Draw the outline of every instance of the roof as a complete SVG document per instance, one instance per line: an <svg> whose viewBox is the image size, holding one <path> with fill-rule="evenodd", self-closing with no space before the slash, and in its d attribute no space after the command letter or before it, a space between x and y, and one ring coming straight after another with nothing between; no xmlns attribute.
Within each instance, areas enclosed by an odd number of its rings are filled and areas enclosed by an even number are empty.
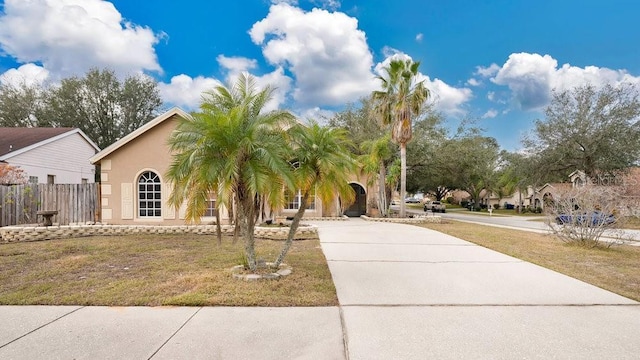
<svg viewBox="0 0 640 360"><path fill-rule="evenodd" d="M154 127L175 115L185 118L189 118L191 116L183 110L177 107L175 107L160 115L122 138L90 158L90 162L94 164L98 163L104 158L138 137Z"/></svg>
<svg viewBox="0 0 640 360"><path fill-rule="evenodd" d="M35 148L57 140L77 133L85 139L97 152L101 149L79 129L66 127L51 128L37 127L33 128L15 127L0 127L0 161L7 159Z"/></svg>
<svg viewBox="0 0 640 360"><path fill-rule="evenodd" d="M545 188L552 188L558 190L568 190L572 188L573 187L573 183L546 183L546 184L539 188L538 188L536 192L541 193L542 193Z"/></svg>

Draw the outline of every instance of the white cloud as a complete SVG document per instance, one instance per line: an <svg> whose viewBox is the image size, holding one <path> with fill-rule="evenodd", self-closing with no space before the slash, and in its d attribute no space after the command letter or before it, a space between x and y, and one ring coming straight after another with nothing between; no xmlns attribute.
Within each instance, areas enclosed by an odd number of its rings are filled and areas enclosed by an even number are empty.
<svg viewBox="0 0 640 360"><path fill-rule="evenodd" d="M278 67L275 71L261 76L256 76L258 86L262 88L268 85L275 89L274 91L272 100L266 104L264 110L269 111L281 108L287 99L287 94L290 93L292 80L290 77L286 76L282 67Z"/></svg>
<svg viewBox="0 0 640 360"><path fill-rule="evenodd" d="M479 66L476 67L476 72L473 74L479 75L484 77L488 77L492 76L498 72L500 70L500 66L494 63L492 63L489 67L485 67Z"/></svg>
<svg viewBox="0 0 640 360"><path fill-rule="evenodd" d="M423 33L418 33L415 38L416 41L420 43L420 41L421 43L424 37Z"/></svg>
<svg viewBox="0 0 640 360"><path fill-rule="evenodd" d="M17 86L24 84L30 86L43 83L49 78L49 71L38 65L30 63L23 65L16 69L11 69L0 75L0 82L3 84Z"/></svg>
<svg viewBox="0 0 640 360"><path fill-rule="evenodd" d="M526 110L534 109L540 109L547 105L550 99L552 89L565 90L590 83L597 87L606 84L616 84L627 82L640 84L640 77L631 76L626 70L615 70L593 66L582 68L565 64L558 68L558 61L549 55L541 55L533 53L515 53L510 55L508 59L491 80L495 84L508 86L512 93L515 104L519 107Z"/></svg>
<svg viewBox="0 0 640 360"><path fill-rule="evenodd" d="M341 2L338 0L312 0L312 3L316 4L322 8L331 10L335 10L341 7Z"/></svg>
<svg viewBox="0 0 640 360"><path fill-rule="evenodd" d="M470 86L479 86L483 83L482 82L474 78L471 78L467 80L466 84Z"/></svg>
<svg viewBox="0 0 640 360"><path fill-rule="evenodd" d="M317 107L302 110L298 116L303 122L308 122L311 120L318 122L320 124L327 124L329 119L335 115L335 112Z"/></svg>
<svg viewBox="0 0 640 360"><path fill-rule="evenodd" d="M187 110L193 110L197 108L201 101L201 96L204 91L208 91L221 84L217 79L199 76L195 78L182 74L172 77L170 83L159 83L158 85L161 96L165 103L181 107Z"/></svg>
<svg viewBox="0 0 640 360"><path fill-rule="evenodd" d="M484 114L483 114L481 118L485 119L489 118L493 118L497 116L498 115L498 111L494 109L490 109Z"/></svg>
<svg viewBox="0 0 640 360"><path fill-rule="evenodd" d="M461 107L472 98L472 90L468 88L457 88L447 84L438 78L432 80L427 76L425 76L426 81L425 82L426 87L431 91L431 98L436 109L452 115L461 115L466 111Z"/></svg>
<svg viewBox="0 0 640 360"><path fill-rule="evenodd" d="M373 58L367 44L364 32L358 29L358 20L343 13L316 9L308 12L282 3L272 6L266 18L254 24L249 33L253 42L262 46L263 54L268 62L291 72L295 78L295 88L293 92L293 98L302 105L340 105L368 94L376 84L371 70Z"/></svg>
<svg viewBox="0 0 640 360"><path fill-rule="evenodd" d="M253 69L257 67L257 61L254 59L250 59L243 57L228 57L221 54L216 59L221 66L227 70L232 73L236 73Z"/></svg>
<svg viewBox="0 0 640 360"><path fill-rule="evenodd" d="M39 63L50 72L59 76L85 73L90 67L109 67L120 74L143 71L161 71L154 48L162 35L156 35L151 29L133 24L124 20L112 3L101 0L6 0L0 20L0 46L4 52L22 63L34 62Z"/></svg>
<svg viewBox="0 0 640 360"><path fill-rule="evenodd" d="M513 93L515 100L522 109L535 109L540 108L548 103L554 74L557 66L557 61L548 55L542 56L535 54L520 53L510 55L508 60L499 70L491 80L498 85L507 85Z"/></svg>
<svg viewBox="0 0 640 360"><path fill-rule="evenodd" d="M200 76L193 78L184 74L172 77L169 83L159 83L158 85L162 99L165 103L184 108L188 110L194 110L199 107L204 92L209 91L222 84L218 79ZM256 79L256 84L259 88L263 88L268 85L274 88L273 99L266 104L264 108L267 111L278 109L285 102L287 94L291 88L291 79L285 75L283 68L279 68L272 72L261 76L254 76ZM240 72L245 70L235 67L233 74L230 69L225 85L233 84ZM232 62L234 65L238 62Z"/></svg>

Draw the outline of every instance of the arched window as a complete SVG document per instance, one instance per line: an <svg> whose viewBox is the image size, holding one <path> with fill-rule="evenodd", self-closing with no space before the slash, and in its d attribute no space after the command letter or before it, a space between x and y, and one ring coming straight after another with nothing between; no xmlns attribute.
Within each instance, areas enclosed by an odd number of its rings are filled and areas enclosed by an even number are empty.
<svg viewBox="0 0 640 360"><path fill-rule="evenodd" d="M138 199L139 217L161 217L161 182L159 177L155 172L147 171L140 175L138 182Z"/></svg>

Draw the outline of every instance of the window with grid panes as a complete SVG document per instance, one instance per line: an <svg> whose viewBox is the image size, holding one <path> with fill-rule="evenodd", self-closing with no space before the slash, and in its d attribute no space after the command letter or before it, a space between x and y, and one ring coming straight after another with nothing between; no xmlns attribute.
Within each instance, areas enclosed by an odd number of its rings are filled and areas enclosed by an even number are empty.
<svg viewBox="0 0 640 360"><path fill-rule="evenodd" d="M139 216L142 217L161 217L161 184L159 176L155 173L150 171L146 171L140 176L138 182L138 194Z"/></svg>
<svg viewBox="0 0 640 360"><path fill-rule="evenodd" d="M302 198L301 190L299 190L295 192L287 191L285 194L285 210L298 210L300 206ZM315 210L315 190L310 195L308 202L307 210Z"/></svg>
<svg viewBox="0 0 640 360"><path fill-rule="evenodd" d="M212 199L207 202L207 208L204 215L206 217L215 217L216 215L217 210L216 207L216 200L214 199Z"/></svg>

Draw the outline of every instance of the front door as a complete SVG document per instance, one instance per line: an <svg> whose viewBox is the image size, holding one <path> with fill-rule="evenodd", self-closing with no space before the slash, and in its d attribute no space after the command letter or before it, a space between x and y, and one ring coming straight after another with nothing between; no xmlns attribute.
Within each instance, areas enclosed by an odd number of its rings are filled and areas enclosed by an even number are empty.
<svg viewBox="0 0 640 360"><path fill-rule="evenodd" d="M366 192L364 188L358 184L354 183L349 184L353 189L355 193L355 202L345 211L345 215L352 217L358 217L362 215L366 214Z"/></svg>

